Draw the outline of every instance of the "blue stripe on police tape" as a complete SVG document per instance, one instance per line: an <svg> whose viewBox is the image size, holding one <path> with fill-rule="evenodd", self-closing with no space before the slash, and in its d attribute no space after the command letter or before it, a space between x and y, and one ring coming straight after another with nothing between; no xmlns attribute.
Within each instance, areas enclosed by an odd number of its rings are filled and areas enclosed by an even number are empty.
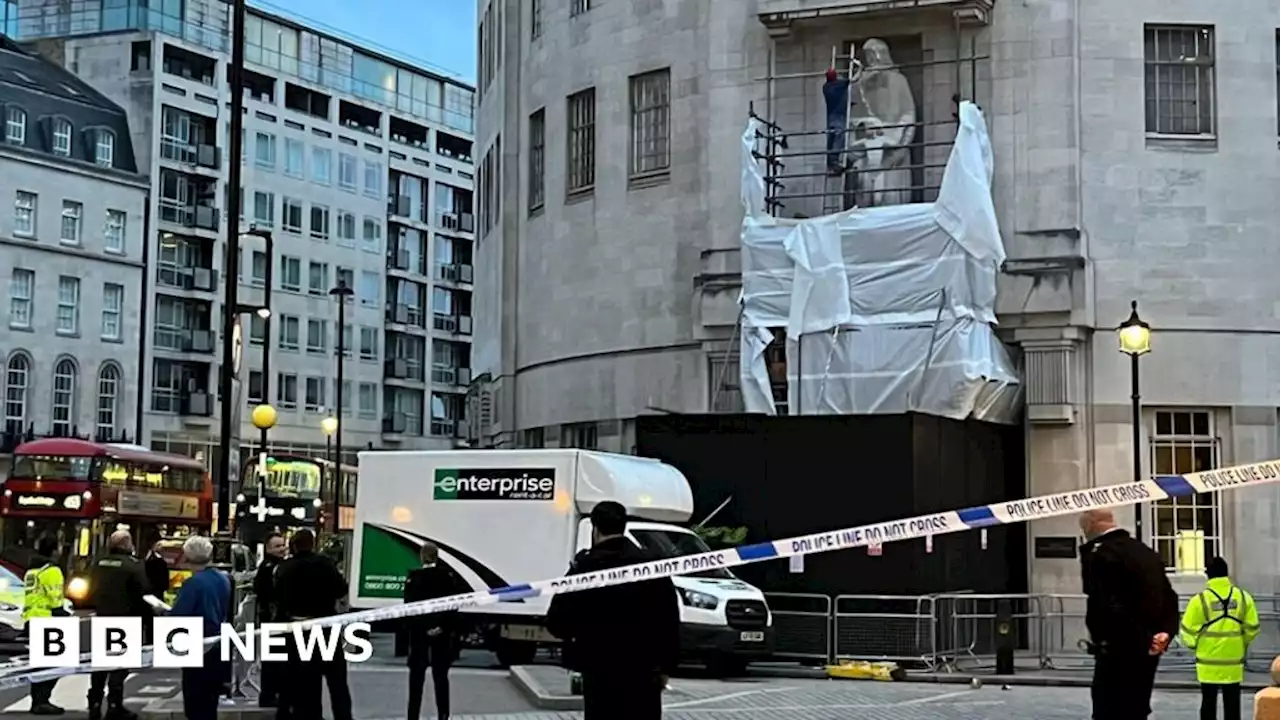
<svg viewBox="0 0 1280 720"><path fill-rule="evenodd" d="M1181 475L1167 475L1155 477L1155 481L1158 486L1169 495L1173 497L1180 497L1193 495L1197 493L1194 487Z"/></svg>
<svg viewBox="0 0 1280 720"><path fill-rule="evenodd" d="M742 561L749 561L773 557L779 555L775 546L772 542L764 542L735 548L737 554Z"/></svg>
<svg viewBox="0 0 1280 720"><path fill-rule="evenodd" d="M957 513L962 523L972 528L981 528L1001 524L1000 520L996 518L990 506L978 506L959 510Z"/></svg>
<svg viewBox="0 0 1280 720"><path fill-rule="evenodd" d="M540 594L541 590L533 587L527 583L499 588L490 589L488 593L499 597L502 602L510 602L536 596Z"/></svg>

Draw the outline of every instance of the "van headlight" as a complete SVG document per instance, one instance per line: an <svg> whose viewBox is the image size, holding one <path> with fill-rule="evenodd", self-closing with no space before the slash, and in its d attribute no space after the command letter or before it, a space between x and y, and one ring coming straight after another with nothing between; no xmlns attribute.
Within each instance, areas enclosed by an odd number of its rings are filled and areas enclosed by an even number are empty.
<svg viewBox="0 0 1280 720"><path fill-rule="evenodd" d="M14 612L22 610L19 606L9 603L5 602L0 602L0 612Z"/></svg>
<svg viewBox="0 0 1280 720"><path fill-rule="evenodd" d="M76 577L71 579L66 588L66 596L70 599L76 602L81 602L87 599L89 590L89 581L82 577Z"/></svg>
<svg viewBox="0 0 1280 720"><path fill-rule="evenodd" d="M709 594L687 589L680 589L680 596L683 603L690 607L709 610L714 610L718 607L719 599L714 596Z"/></svg>

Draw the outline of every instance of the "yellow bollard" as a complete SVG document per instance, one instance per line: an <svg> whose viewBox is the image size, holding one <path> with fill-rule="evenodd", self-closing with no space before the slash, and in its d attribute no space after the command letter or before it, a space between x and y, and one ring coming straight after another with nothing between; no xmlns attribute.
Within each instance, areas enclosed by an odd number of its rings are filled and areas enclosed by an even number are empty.
<svg viewBox="0 0 1280 720"><path fill-rule="evenodd" d="M1280 687L1272 686L1259 691L1254 698L1254 720L1280 720ZM1280 656L1272 662L1270 669L1273 682L1280 686Z"/></svg>

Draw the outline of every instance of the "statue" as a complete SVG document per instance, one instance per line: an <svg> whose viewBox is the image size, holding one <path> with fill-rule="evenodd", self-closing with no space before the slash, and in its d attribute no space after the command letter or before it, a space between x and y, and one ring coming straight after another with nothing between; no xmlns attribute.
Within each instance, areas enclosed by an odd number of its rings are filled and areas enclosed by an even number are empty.
<svg viewBox="0 0 1280 720"><path fill-rule="evenodd" d="M852 147L858 151L859 157L855 164L860 180L860 207L870 207L911 203L912 170L909 145L915 140L916 105L911 88L904 74L895 67L886 41L872 38L862 45L863 67L857 86L860 101L854 108Z"/></svg>

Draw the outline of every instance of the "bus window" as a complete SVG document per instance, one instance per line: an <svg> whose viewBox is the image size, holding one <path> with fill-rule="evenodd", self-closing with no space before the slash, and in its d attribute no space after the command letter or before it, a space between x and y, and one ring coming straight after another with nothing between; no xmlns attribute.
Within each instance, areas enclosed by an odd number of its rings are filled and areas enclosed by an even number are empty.
<svg viewBox="0 0 1280 720"><path fill-rule="evenodd" d="M85 480L90 478L93 464L93 457L41 456L19 455L13 459L13 468L9 475L16 478Z"/></svg>

